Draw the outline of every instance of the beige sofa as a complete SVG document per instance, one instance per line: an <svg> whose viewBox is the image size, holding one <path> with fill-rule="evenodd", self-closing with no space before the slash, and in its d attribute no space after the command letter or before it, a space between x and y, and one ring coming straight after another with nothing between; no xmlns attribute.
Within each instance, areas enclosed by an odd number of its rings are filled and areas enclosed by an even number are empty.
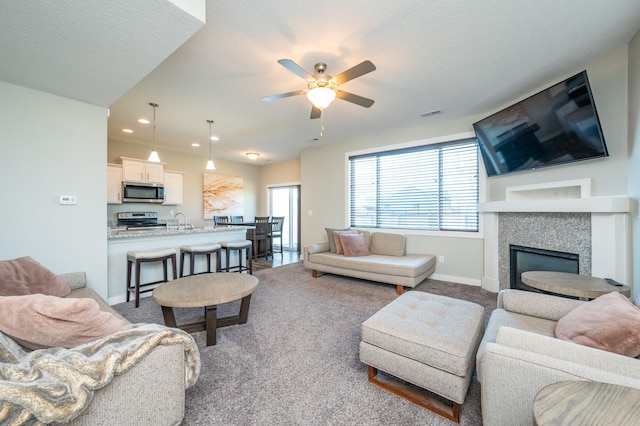
<svg viewBox="0 0 640 426"><path fill-rule="evenodd" d="M549 384L569 380L582 380L597 381L622 385L640 389L640 360L554 338L554 329L558 320L584 302L550 295L509 289L498 293L497 309L493 311L478 350L476 361L478 379L481 383L481 395L483 422L484 426L501 425L531 425L533 413L533 402L537 392Z"/></svg>
<svg viewBox="0 0 640 426"><path fill-rule="evenodd" d="M121 425L130 424L179 425L184 417L185 401L185 356L186 350L183 344L163 344L154 347L141 359L121 374L115 375L105 387L96 390L88 407L77 417L67 424L76 425ZM90 298L96 300L102 310L124 319L120 314L106 304L95 291L86 287L86 277L84 272L58 275L73 289L68 297L79 298ZM199 372L199 357L197 367Z"/></svg>
<svg viewBox="0 0 640 426"><path fill-rule="evenodd" d="M357 231L364 235L370 254L365 256L350 257L330 251L330 246L328 242L311 245L304 248L303 253L304 267L311 270L314 277L317 277L319 272L335 274L396 285L397 293L402 295L404 287L414 287L428 277L435 271L436 259L433 254L406 254L406 235L378 232Z"/></svg>

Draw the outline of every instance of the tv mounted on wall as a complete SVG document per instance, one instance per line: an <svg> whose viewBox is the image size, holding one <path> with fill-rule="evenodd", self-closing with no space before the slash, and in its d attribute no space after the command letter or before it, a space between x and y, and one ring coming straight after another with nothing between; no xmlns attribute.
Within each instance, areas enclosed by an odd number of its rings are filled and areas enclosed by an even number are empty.
<svg viewBox="0 0 640 426"><path fill-rule="evenodd" d="M473 124L488 176L495 176L513 172L539 169L544 167L609 156L586 72L584 71Z"/></svg>

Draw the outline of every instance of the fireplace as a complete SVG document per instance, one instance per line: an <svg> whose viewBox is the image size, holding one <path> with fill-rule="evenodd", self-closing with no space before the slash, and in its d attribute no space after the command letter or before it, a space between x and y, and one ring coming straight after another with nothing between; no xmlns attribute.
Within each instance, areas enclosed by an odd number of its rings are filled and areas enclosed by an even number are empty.
<svg viewBox="0 0 640 426"><path fill-rule="evenodd" d="M575 253L571 253L516 245L509 245L510 261L510 288L538 292L540 291L528 286L521 281L521 273L528 271L551 271L556 272L579 273L579 255Z"/></svg>

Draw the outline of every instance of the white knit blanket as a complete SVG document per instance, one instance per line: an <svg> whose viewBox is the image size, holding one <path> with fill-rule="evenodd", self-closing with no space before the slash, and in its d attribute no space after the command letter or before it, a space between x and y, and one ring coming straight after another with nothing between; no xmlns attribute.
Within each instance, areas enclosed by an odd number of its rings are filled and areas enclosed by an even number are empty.
<svg viewBox="0 0 640 426"><path fill-rule="evenodd" d="M187 332L154 324L134 324L132 329L115 333L104 338L71 349L57 348L28 351L0 332L0 424L23 425L36 425L54 422L67 422L82 413L89 405L96 390L108 385L113 377L127 371L158 345L183 344L185 352L185 383L187 388L196 383L200 370L200 357L196 343Z"/></svg>

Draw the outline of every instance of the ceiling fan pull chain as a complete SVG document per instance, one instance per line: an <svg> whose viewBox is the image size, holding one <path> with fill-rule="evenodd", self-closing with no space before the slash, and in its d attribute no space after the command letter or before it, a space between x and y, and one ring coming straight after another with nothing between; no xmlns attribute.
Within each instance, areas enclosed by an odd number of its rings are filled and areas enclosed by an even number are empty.
<svg viewBox="0 0 640 426"><path fill-rule="evenodd" d="M323 137L324 133L324 115L321 115L320 120L321 118L321 124L320 137Z"/></svg>

